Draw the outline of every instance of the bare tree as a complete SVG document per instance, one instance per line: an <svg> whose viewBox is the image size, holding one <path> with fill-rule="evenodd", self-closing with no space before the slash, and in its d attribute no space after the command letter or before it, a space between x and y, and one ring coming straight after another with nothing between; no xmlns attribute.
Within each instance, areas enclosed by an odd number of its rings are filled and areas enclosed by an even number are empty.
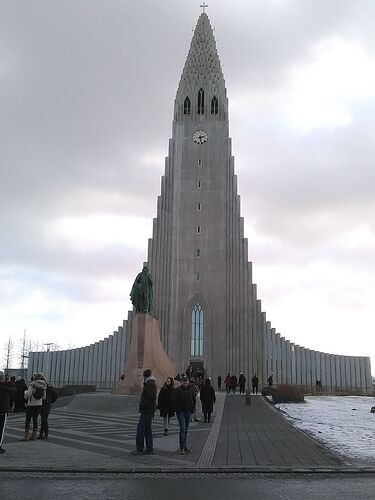
<svg viewBox="0 0 375 500"><path fill-rule="evenodd" d="M4 357L5 363L5 370L8 370L11 366L12 361L14 352L14 344L13 340L9 337L9 338L4 347L5 347L5 353Z"/></svg>

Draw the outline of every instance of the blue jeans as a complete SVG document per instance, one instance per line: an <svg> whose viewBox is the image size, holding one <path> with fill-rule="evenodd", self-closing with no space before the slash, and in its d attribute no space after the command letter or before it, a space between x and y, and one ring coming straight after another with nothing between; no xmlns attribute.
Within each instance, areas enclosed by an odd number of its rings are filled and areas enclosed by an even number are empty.
<svg viewBox="0 0 375 500"><path fill-rule="evenodd" d="M179 440L180 448L182 449L186 449L186 444L188 428L191 414L187 412L180 411L176 413L179 424L180 429Z"/></svg>
<svg viewBox="0 0 375 500"><path fill-rule="evenodd" d="M136 447L138 451L143 451L144 447L144 440L146 443L146 451L153 451L153 444L152 425L153 413L141 413L139 419L137 427L136 442Z"/></svg>

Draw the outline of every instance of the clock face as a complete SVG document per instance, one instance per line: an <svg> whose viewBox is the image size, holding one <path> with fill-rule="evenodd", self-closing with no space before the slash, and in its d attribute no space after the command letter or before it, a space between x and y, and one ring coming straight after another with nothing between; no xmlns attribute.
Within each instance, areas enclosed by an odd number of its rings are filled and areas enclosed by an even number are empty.
<svg viewBox="0 0 375 500"><path fill-rule="evenodd" d="M201 130L198 131L193 134L193 141L198 144L202 144L206 142L208 140L208 136L206 132Z"/></svg>

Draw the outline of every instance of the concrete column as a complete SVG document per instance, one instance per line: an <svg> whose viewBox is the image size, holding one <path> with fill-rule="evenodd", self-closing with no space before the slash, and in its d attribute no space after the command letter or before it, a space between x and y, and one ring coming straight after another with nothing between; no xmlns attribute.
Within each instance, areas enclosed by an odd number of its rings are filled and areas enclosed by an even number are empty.
<svg viewBox="0 0 375 500"><path fill-rule="evenodd" d="M292 385L297 385L297 374L296 370L297 366L296 361L295 344L293 343L292 342L290 346L291 350L291 381Z"/></svg>
<svg viewBox="0 0 375 500"><path fill-rule="evenodd" d="M316 352L315 350L310 350L310 354L311 374L311 390L313 391L315 388L316 381L317 377L317 373Z"/></svg>
<svg viewBox="0 0 375 500"><path fill-rule="evenodd" d="M355 363L354 356L349 356L350 370L351 387L351 391L354 392L355 392L356 384L356 380Z"/></svg>
<svg viewBox="0 0 375 500"><path fill-rule="evenodd" d="M306 372L306 385L309 391L313 390L312 389L312 376L311 357L311 353L310 349L306 348L305 351Z"/></svg>
<svg viewBox="0 0 375 500"><path fill-rule="evenodd" d="M342 386L341 377L341 372L340 357L339 355L335 355L335 362L336 380L336 387L339 388L340 391Z"/></svg>
<svg viewBox="0 0 375 500"><path fill-rule="evenodd" d="M89 362L89 358L90 346L86 346L84 349L83 358L83 370L82 381L84 385L87 385L88 377Z"/></svg>
<svg viewBox="0 0 375 500"><path fill-rule="evenodd" d="M294 348L296 364L296 385L300 386L302 385L301 368L301 360L300 347L299 345L295 345Z"/></svg>
<svg viewBox="0 0 375 500"><path fill-rule="evenodd" d="M331 372L330 355L327 353L324 354L325 358L326 375L327 383L327 389L330 391L328 392L332 392L333 388L332 380L331 376Z"/></svg>
<svg viewBox="0 0 375 500"><path fill-rule="evenodd" d="M355 356L355 364L356 382L356 392L360 392L361 388L361 383L360 366L359 357L357 356Z"/></svg>
<svg viewBox="0 0 375 500"><path fill-rule="evenodd" d="M364 358L365 367L366 387L367 392L369 395L372 391L372 383L371 368L371 364L369 356Z"/></svg>
<svg viewBox="0 0 375 500"><path fill-rule="evenodd" d="M351 386L351 381L350 364L350 360L349 356L344 356L345 370L345 386L346 390L350 390Z"/></svg>
<svg viewBox="0 0 375 500"><path fill-rule="evenodd" d="M331 379L332 390L335 391L336 386L336 382L335 363L335 356L331 354L329 356L330 361Z"/></svg>
<svg viewBox="0 0 375 500"><path fill-rule="evenodd" d="M115 344L114 345L116 355L115 366L115 372L114 379L118 382L121 375L122 375L123 371L123 367L121 367L121 343L122 333L123 327L119 326L118 331L114 340Z"/></svg>
<svg viewBox="0 0 375 500"><path fill-rule="evenodd" d="M61 352L60 372L60 387L62 387L67 384L66 383L65 371L66 367L66 350L65 350Z"/></svg>
<svg viewBox="0 0 375 500"><path fill-rule="evenodd" d="M107 377L106 375L107 383L107 387L112 387L115 385L114 380L114 375L113 371L115 364L114 356L113 343L114 338L113 335L110 335L108 342L107 364Z"/></svg>
<svg viewBox="0 0 375 500"><path fill-rule="evenodd" d="M73 358L74 362L72 372L72 380L75 385L77 385L79 381L79 377L80 359L80 350L81 349L77 348L73 350L74 354Z"/></svg>
<svg viewBox="0 0 375 500"><path fill-rule="evenodd" d="M328 384L327 383L326 368L325 363L325 356L323 352L320 352L320 363L321 373L321 377L322 387L323 385L326 389Z"/></svg>
<svg viewBox="0 0 375 500"><path fill-rule="evenodd" d="M285 370L286 372L286 383L290 385L292 382L292 375L291 356L291 344L289 340L286 340L285 343L286 366Z"/></svg>
<svg viewBox="0 0 375 500"><path fill-rule="evenodd" d="M103 352L104 340L100 340L99 343L98 357L97 372L98 387L103 389L103 378L102 374L103 360Z"/></svg>
<svg viewBox="0 0 375 500"><path fill-rule="evenodd" d="M306 387L307 384L306 379L306 360L305 349L304 347L300 347L301 366L301 382L302 386Z"/></svg>
<svg viewBox="0 0 375 500"><path fill-rule="evenodd" d="M366 375L365 362L365 358L363 357L359 357L360 370L361 380L361 392L364 394L366 394L367 390L366 383Z"/></svg>
<svg viewBox="0 0 375 500"><path fill-rule="evenodd" d="M91 344L89 347L88 356L88 362L87 379L87 383L90 385L95 385L94 380L94 360L95 344Z"/></svg>

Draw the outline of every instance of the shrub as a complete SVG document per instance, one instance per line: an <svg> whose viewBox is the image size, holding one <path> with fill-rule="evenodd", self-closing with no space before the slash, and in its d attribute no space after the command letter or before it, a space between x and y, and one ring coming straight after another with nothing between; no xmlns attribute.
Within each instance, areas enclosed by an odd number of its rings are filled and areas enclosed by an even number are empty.
<svg viewBox="0 0 375 500"><path fill-rule="evenodd" d="M295 403L304 402L304 392L303 387L283 384L277 386L272 392L272 396L274 403Z"/></svg>

